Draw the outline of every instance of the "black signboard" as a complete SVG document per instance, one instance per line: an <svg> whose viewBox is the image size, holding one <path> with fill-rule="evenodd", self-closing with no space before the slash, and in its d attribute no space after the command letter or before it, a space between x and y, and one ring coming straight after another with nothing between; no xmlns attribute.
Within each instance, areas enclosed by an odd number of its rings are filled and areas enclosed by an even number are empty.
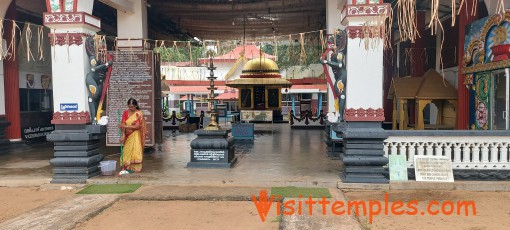
<svg viewBox="0 0 510 230"><path fill-rule="evenodd" d="M46 135L54 131L54 125L45 125L41 126L34 126L22 128L22 139L29 142L41 142L46 140Z"/></svg>

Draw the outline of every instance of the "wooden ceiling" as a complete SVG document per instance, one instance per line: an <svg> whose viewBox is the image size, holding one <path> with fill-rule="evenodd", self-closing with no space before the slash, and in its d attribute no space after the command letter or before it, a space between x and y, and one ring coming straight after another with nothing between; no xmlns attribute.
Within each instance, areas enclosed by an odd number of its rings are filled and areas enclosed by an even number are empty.
<svg viewBox="0 0 510 230"><path fill-rule="evenodd" d="M326 0L148 0L149 17L152 15L159 15L158 20L158 24L167 24L167 26L172 26L174 30L203 40L212 39L226 40L247 38L252 39L259 37L271 37L275 35L284 35L319 30L325 28L326 16ZM160 33L155 36L164 36L164 33Z"/></svg>
<svg viewBox="0 0 510 230"><path fill-rule="evenodd" d="M292 34L326 29L326 0L147 0L149 35L149 39L170 40L192 40L196 37L202 40L234 40L251 39ZM103 31L100 33L115 36L117 33L117 13L115 9L98 1L94 0L94 15L101 18ZM16 0L19 9L29 11L33 15L41 15L45 10L45 1ZM451 16L451 0L439 0L439 17L443 19ZM430 0L417 0L417 9L426 11L426 20L427 24L430 17ZM383 0L392 4L395 11L396 0ZM397 20L394 20L393 30L398 30Z"/></svg>

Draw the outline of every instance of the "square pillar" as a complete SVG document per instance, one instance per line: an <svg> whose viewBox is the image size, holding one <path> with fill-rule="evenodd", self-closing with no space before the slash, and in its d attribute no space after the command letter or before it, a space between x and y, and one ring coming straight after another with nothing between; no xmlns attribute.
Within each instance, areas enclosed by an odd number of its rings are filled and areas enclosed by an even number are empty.
<svg viewBox="0 0 510 230"><path fill-rule="evenodd" d="M93 35L101 29L100 20L91 15L92 11L91 1L76 0L77 4L71 10L59 8L55 9L48 5L48 12L44 13L44 25L51 29L49 36L52 51L51 55L52 61L53 98L54 110L52 122L55 126L55 131L47 135L47 140L54 142L54 158L50 160L54 175L51 183L86 183L88 178L100 174L99 163L104 157L99 151L100 141L106 132L106 126L94 125L90 124L95 114L90 114L88 90L86 79L87 74L91 72L91 63L90 58L86 51L86 38Z"/></svg>
<svg viewBox="0 0 510 230"><path fill-rule="evenodd" d="M382 16L388 16L391 10L390 4L379 3L359 4L351 2L346 4L342 13L345 17L341 20L346 26L348 36L346 60L347 77L346 92L346 110L344 116L345 122L334 123L333 130L342 136L343 142L343 152L339 155L344 166L339 174L344 183L389 183L388 179L384 175L384 165L388 164L388 160L384 155L384 141L389 135L382 129L381 122L385 120L383 105L383 80L384 76L383 57L384 34L378 34L372 29L367 38L364 29L370 21L378 19ZM370 39L372 43L368 49L364 45L365 39Z"/></svg>

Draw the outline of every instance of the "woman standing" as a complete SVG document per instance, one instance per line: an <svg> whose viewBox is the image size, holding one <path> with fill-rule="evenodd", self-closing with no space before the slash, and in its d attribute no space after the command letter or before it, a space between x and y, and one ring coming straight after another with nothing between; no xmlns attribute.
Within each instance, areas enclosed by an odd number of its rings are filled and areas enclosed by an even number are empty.
<svg viewBox="0 0 510 230"><path fill-rule="evenodd" d="M143 152L145 144L146 126L145 119L143 113L140 109L136 100L132 98L127 101L128 109L123 112L121 122L118 127L121 128L122 133L120 141L124 145L120 163L122 171L118 175L129 174L142 171L142 164Z"/></svg>

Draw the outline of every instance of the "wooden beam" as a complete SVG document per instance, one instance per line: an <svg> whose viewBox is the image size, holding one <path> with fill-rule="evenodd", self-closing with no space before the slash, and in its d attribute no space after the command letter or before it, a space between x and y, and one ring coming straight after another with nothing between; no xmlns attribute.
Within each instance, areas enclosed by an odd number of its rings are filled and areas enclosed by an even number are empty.
<svg viewBox="0 0 510 230"><path fill-rule="evenodd" d="M113 8L123 12L126 13L130 14L134 13L134 7L133 3L129 0L98 0L101 2Z"/></svg>

